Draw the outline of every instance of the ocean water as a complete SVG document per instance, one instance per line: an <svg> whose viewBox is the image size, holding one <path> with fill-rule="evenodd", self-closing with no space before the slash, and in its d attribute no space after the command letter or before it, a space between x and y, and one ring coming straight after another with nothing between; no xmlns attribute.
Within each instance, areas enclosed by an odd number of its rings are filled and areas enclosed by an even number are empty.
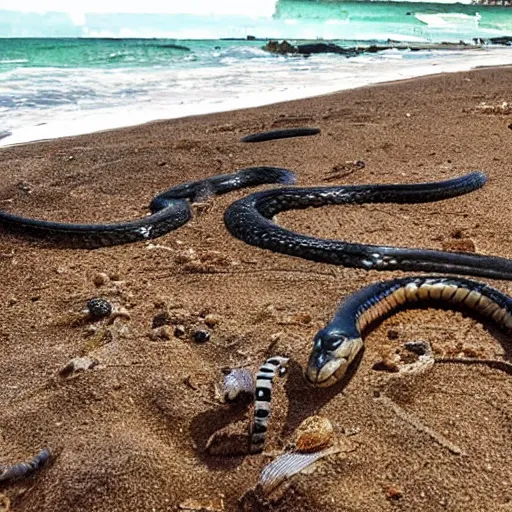
<svg viewBox="0 0 512 512"><path fill-rule="evenodd" d="M262 50L264 41L232 40L252 35L261 38L286 38L292 41L327 39L343 46L372 42L386 42L388 38L412 42L471 41L473 37L512 35L512 8L443 3L409 2L342 2L334 0L262 0L258 3L241 0L231 3L230 9L210 12L214 3L209 0L190 0L189 12L145 13L71 12L0 12L0 52L0 145L71 135L164 119L253 106L306 97L369 84L442 72L464 70L483 65L512 64L512 47L492 47L459 51L438 51L402 52L393 50L347 58L339 55L314 55L308 58L272 55Z"/></svg>

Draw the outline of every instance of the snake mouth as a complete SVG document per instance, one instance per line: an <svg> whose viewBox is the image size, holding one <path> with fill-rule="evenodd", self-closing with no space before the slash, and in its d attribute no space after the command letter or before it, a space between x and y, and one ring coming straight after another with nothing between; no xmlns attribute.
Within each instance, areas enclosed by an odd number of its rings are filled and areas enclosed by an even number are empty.
<svg viewBox="0 0 512 512"><path fill-rule="evenodd" d="M309 383L316 387L328 387L335 384L337 382L344 376L349 363L348 359L344 358L331 358L325 362L325 354L312 354L306 372L306 378Z"/></svg>

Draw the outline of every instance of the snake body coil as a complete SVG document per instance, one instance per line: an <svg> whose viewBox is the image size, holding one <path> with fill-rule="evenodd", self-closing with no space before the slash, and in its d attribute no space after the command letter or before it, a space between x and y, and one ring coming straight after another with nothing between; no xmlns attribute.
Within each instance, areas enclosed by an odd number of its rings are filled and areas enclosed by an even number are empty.
<svg viewBox="0 0 512 512"><path fill-rule="evenodd" d="M349 366L363 346L362 335L368 326L401 308L418 306L424 303L443 304L450 308L466 307L492 320L506 329L512 329L512 298L489 286L476 281L455 277L418 276L402 278L375 283L356 292L343 301L331 322L315 336L313 349L310 355L306 375L307 381L318 387L330 386L341 379Z"/></svg>
<svg viewBox="0 0 512 512"><path fill-rule="evenodd" d="M32 219L0 211L0 229L15 233L44 239L53 244L84 248L94 248L128 243L156 238L180 227L190 220L191 216L190 204L210 195L218 195L242 188L268 183L294 183L295 175L288 170L272 167L250 167L236 172L178 185L153 198L150 205L152 214L144 218L126 222L107 224L73 224Z"/></svg>
<svg viewBox="0 0 512 512"><path fill-rule="evenodd" d="M228 229L234 236L251 245L270 250L315 261L368 270L396 270L442 272L463 274L508 280L512 280L512 260L476 254L351 243L340 240L327 240L299 234L276 225L271 219L275 215L283 211L328 205L375 203L425 203L455 197L476 190L485 184L486 176L478 171L449 181L414 184L364 185L306 188L283 188L254 193L235 202L226 210L224 220Z"/></svg>

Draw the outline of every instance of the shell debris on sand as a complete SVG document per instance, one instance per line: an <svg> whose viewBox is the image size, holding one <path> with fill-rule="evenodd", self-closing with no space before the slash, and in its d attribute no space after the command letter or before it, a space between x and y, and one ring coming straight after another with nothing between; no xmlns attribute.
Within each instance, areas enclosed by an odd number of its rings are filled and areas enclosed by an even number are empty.
<svg viewBox="0 0 512 512"><path fill-rule="evenodd" d="M342 444L334 440L334 429L331 422L327 418L317 415L306 418L297 429L294 436L297 450L283 454L264 467L260 475L258 486L265 494L269 494L294 475L303 471L324 457L344 451Z"/></svg>

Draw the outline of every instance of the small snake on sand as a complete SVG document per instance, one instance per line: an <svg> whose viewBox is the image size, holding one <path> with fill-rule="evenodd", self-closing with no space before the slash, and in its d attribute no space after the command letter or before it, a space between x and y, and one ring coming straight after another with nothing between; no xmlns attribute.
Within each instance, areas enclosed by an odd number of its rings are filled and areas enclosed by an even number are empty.
<svg viewBox="0 0 512 512"><path fill-rule="evenodd" d="M230 174L220 175L198 181L188 182L174 187L154 197L151 202L150 207L152 214L144 218L132 221L109 224L74 224L33 219L20 216L0 210L0 229L26 236L41 238L52 244L88 249L129 243L156 238L178 228L188 222L192 216L190 203L196 202L212 195L218 195L247 187L270 183L295 184L295 175L290 171L280 168L263 166L246 168Z"/></svg>
<svg viewBox="0 0 512 512"><path fill-rule="evenodd" d="M512 330L512 298L492 287L476 281L457 277L417 276L378 282L362 289L351 295L342 302L330 323L316 334L305 375L308 381L315 386L320 387L331 386L343 378L348 367L363 347L362 335L367 327L400 309L428 304L433 305L444 305L449 308L468 308L483 316L491 319L507 330Z"/></svg>
<svg viewBox="0 0 512 512"><path fill-rule="evenodd" d="M387 203L409 204L430 202L455 197L481 188L488 180L483 173L475 172L448 181L413 184L351 185L344 186L299 188L278 188L251 194L229 205L224 216L226 226L233 236L253 246L314 261L368 270L399 270L455 273L499 279L512 280L512 260L504 258L459 252L449 252L425 249L372 245L317 238L300 234L276 225L271 219L277 214L289 210L338 204Z"/></svg>
<svg viewBox="0 0 512 512"><path fill-rule="evenodd" d="M0 483L10 483L13 481L29 476L42 468L50 461L52 454L49 448L43 448L31 460L17 463L9 466L0 466Z"/></svg>
<svg viewBox="0 0 512 512"><path fill-rule="evenodd" d="M316 128L291 128L285 129L275 130L264 132L252 134L245 136L241 139L241 142L250 143L261 142L286 138L306 136L311 136L320 133L320 129Z"/></svg>

